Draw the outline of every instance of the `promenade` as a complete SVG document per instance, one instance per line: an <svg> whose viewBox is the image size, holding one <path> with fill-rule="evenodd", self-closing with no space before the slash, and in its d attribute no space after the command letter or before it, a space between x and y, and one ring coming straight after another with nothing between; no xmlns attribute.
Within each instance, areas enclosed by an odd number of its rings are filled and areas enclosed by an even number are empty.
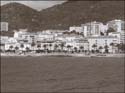
<svg viewBox="0 0 125 93"><path fill-rule="evenodd" d="M125 57L125 54L121 53L123 54L117 53L119 54L91 54L77 53L72 53L74 54L70 53L35 53L37 54L33 53L27 53L23 54L22 52L22 54L16 53L1 53L1 56L5 57L9 56L8 57L14 56L15 58L17 56L18 57L22 56L20 57L25 57L29 56L33 57L42 56L40 57L45 56L50 56L54 57L52 56L61 57Z"/></svg>

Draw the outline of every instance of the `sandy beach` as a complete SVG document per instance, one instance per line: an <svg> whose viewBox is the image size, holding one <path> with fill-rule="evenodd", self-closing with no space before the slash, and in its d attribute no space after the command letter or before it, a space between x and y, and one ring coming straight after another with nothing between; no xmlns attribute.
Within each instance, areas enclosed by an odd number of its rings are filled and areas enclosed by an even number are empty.
<svg viewBox="0 0 125 93"><path fill-rule="evenodd" d="M89 92L93 92L97 93L104 92L113 93L117 92L122 93L124 92L124 58L104 58L106 57L97 58L91 57L93 58L85 58L79 57L81 58L75 57L2 57L1 60L1 88L2 92L59 92L85 92L83 93Z"/></svg>
<svg viewBox="0 0 125 93"><path fill-rule="evenodd" d="M120 58L125 57L125 54L91 54L77 53L72 54L70 53L42 53L38 54L40 53L36 54L26 53L27 54L22 54L10 53L12 54L5 53L1 53L1 56L6 57L25 57L29 56L34 57L38 57L42 56L40 57L45 56L49 56L49 57L53 56L62 57L67 57L65 56L70 57L122 57Z"/></svg>

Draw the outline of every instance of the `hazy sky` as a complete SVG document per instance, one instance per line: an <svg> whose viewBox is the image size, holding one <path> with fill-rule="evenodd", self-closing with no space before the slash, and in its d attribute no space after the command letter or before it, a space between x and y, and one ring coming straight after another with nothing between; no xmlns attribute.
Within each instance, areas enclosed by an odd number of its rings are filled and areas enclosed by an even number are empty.
<svg viewBox="0 0 125 93"><path fill-rule="evenodd" d="M16 2L24 4L29 6L35 9L40 10L53 6L53 5L60 4L66 1L67 0L62 1L64 0L60 0L59 2L59 0L55 1L56 0L52 1L51 0L49 1L50 0L46 1L39 1L41 0L37 1L29 1L31 0L27 1L29 0L24 1L12 0L6 1L8 0L4 1L5 0L1 1L1 5L2 5L12 2Z"/></svg>

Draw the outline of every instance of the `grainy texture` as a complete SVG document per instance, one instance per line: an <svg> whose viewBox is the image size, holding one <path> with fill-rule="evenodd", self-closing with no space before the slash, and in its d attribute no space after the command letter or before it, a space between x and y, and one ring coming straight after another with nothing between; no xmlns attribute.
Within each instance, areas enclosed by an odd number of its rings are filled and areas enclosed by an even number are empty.
<svg viewBox="0 0 125 93"><path fill-rule="evenodd" d="M123 58L85 58L65 57L25 57L4 57L2 58L1 59L1 86L2 92L98 92L124 92L124 62Z"/></svg>

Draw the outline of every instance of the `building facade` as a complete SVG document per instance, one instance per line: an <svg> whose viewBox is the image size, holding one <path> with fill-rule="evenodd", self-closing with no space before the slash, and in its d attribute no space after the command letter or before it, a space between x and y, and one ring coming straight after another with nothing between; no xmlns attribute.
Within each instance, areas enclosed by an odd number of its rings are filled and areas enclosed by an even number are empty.
<svg viewBox="0 0 125 93"><path fill-rule="evenodd" d="M104 23L93 21L95 22L85 23L87 24L82 24L82 26L84 34L85 37L90 36L100 36L101 34L101 32L105 32L107 28L107 27L102 24Z"/></svg>

